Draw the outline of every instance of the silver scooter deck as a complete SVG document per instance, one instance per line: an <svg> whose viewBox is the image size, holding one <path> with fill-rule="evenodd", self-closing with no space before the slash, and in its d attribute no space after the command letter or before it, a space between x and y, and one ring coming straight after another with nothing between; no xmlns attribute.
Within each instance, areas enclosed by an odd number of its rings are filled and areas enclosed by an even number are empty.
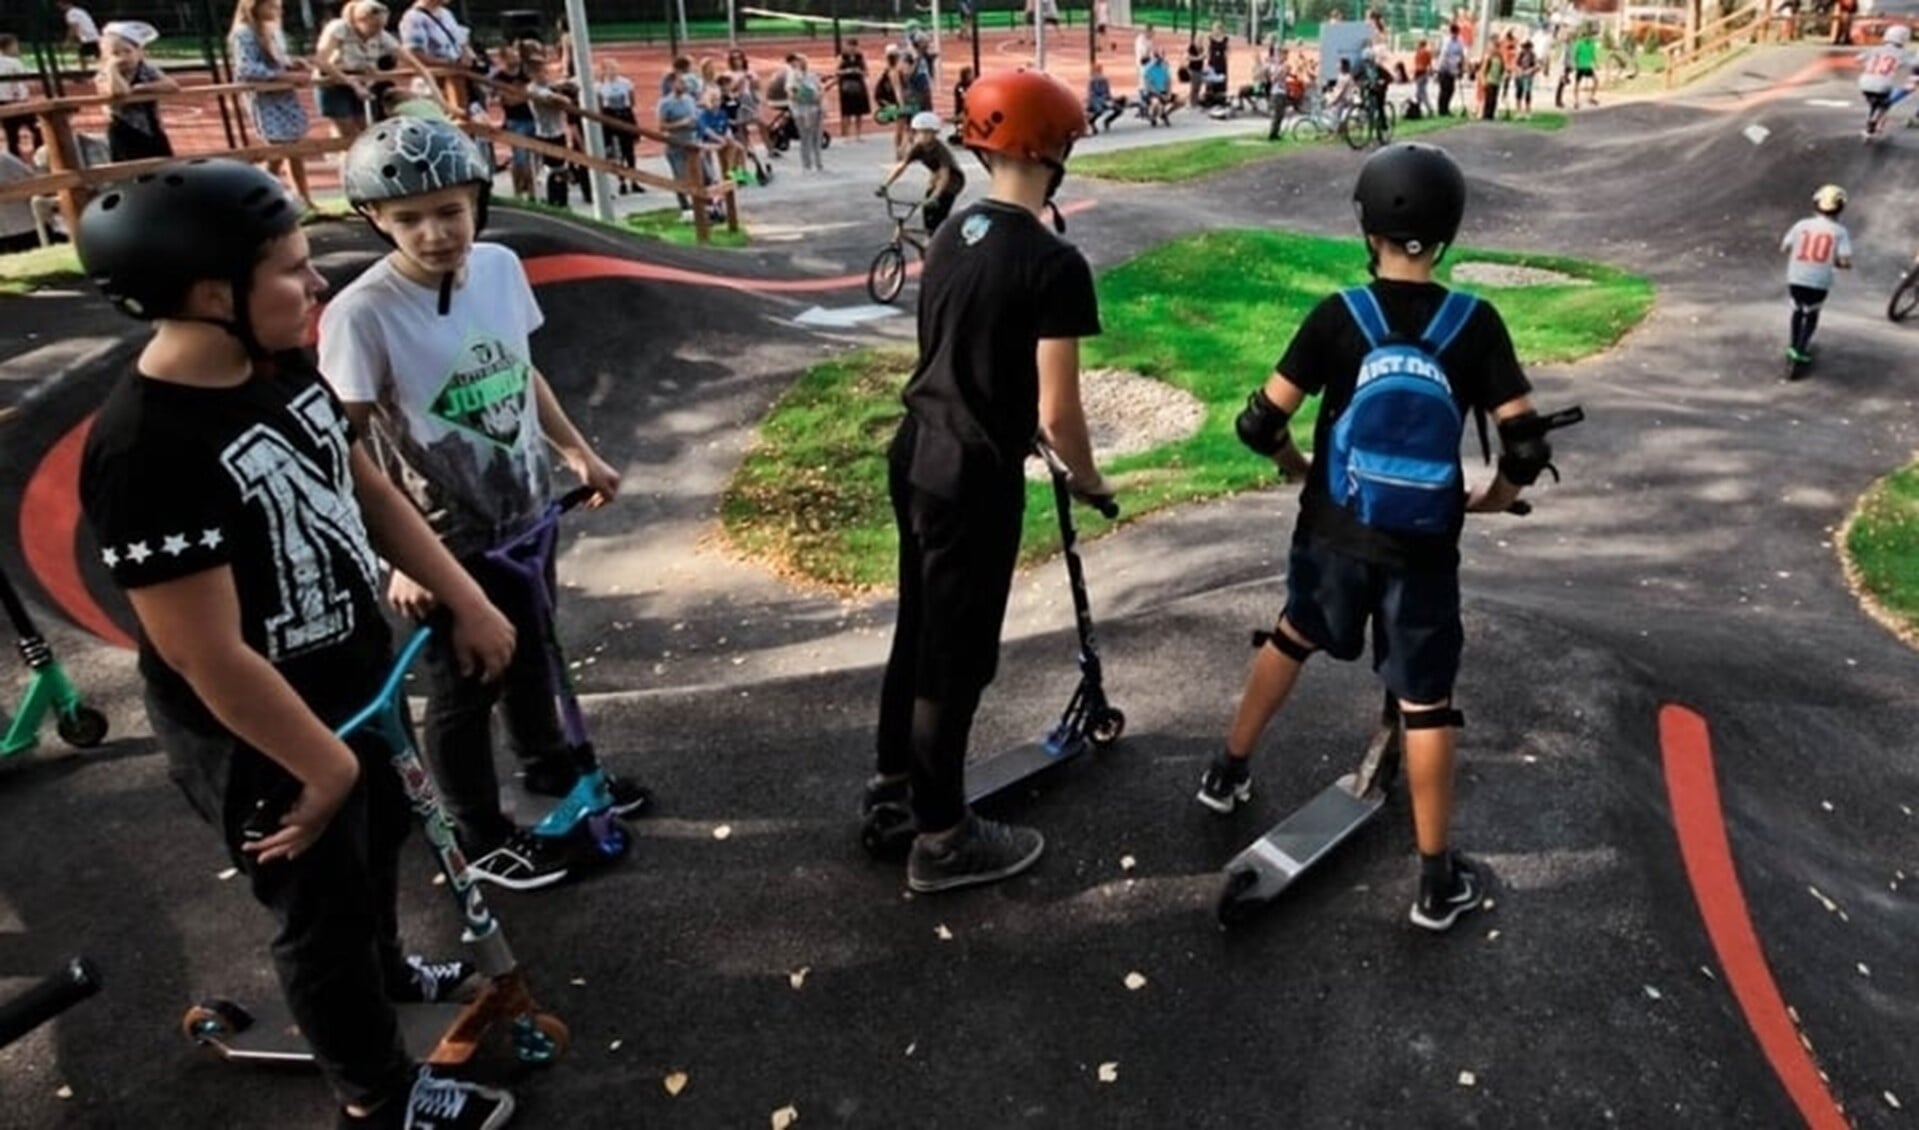
<svg viewBox="0 0 1919 1130"><path fill-rule="evenodd" d="M313 1061L313 1052L283 1001L276 999L266 999L243 1008L242 1017L207 1016L204 1006L189 1013L185 1034L231 1061L252 1062L303 1063ZM443 1036L455 1026L466 1006L458 1002L396 1004L395 1008L404 1045L411 1056L424 1062L435 1050Z"/></svg>
<svg viewBox="0 0 1919 1130"><path fill-rule="evenodd" d="M1295 879L1368 823L1384 805L1384 793L1376 791L1368 797L1355 796L1351 790L1355 778L1351 774L1325 789L1234 857L1225 867L1228 894L1222 897L1221 916L1228 916L1228 903L1263 904L1277 897Z"/></svg>

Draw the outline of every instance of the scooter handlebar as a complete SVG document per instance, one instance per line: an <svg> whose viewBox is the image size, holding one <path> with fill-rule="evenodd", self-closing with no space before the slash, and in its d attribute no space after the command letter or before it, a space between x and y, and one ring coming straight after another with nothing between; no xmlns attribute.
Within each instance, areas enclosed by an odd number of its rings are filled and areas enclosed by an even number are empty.
<svg viewBox="0 0 1919 1130"><path fill-rule="evenodd" d="M47 1021L100 991L101 985L98 971L88 959L76 956L59 972L44 979L21 995L0 1008L0 1048L10 1044Z"/></svg>
<svg viewBox="0 0 1919 1130"><path fill-rule="evenodd" d="M1063 481L1074 496L1109 520L1116 520L1121 509L1112 494L1086 494L1073 490L1073 478L1069 469L1058 453L1042 440L1035 440L1034 451L1047 465L1052 474Z"/></svg>
<svg viewBox="0 0 1919 1130"><path fill-rule="evenodd" d="M575 509L584 504L597 494L595 488L584 485L580 485L573 488L561 496L557 503L557 512L562 514Z"/></svg>

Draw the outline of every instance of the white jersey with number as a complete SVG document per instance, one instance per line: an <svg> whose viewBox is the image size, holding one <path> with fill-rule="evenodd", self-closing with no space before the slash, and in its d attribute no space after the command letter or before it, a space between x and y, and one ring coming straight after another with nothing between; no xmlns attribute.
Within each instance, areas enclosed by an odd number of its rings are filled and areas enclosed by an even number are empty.
<svg viewBox="0 0 1919 1130"><path fill-rule="evenodd" d="M1800 221L1790 228L1780 247L1789 257L1787 280L1789 285L1829 291L1833 286L1837 261L1841 259L1851 260L1852 250L1849 234L1843 225L1825 216L1813 216Z"/></svg>
<svg viewBox="0 0 1919 1130"><path fill-rule="evenodd" d="M1860 57L1861 70L1858 85L1859 90L1866 94L1888 94L1902 81L1903 75L1911 70L1912 58L1908 52L1895 46L1883 44Z"/></svg>

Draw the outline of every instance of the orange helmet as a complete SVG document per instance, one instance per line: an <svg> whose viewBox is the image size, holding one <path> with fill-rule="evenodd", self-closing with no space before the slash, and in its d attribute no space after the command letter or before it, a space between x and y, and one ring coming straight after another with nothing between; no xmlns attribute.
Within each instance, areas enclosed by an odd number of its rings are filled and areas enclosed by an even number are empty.
<svg viewBox="0 0 1919 1130"><path fill-rule="evenodd" d="M1022 70L996 73L979 78L966 92L963 145L976 151L995 152L1026 160L1050 162L1062 157L1074 141L1087 133L1085 113L1079 100L1065 84L1044 73Z"/></svg>

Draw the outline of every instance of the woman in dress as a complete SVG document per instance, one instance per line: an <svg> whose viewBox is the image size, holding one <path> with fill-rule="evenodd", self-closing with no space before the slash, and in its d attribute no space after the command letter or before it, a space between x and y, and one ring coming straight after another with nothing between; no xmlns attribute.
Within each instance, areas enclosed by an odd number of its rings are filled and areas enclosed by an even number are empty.
<svg viewBox="0 0 1919 1130"><path fill-rule="evenodd" d="M305 80L311 69L306 61L289 55L281 22L282 0L238 0L229 41L235 80L247 84L278 84ZM249 95L255 128L264 140L277 145L304 140L308 131L308 116L298 90L258 90ZM309 209L317 208L311 196L304 157L292 156L285 159L294 191ZM281 176L281 158L265 161L266 169L275 176Z"/></svg>
<svg viewBox="0 0 1919 1130"><path fill-rule="evenodd" d="M871 102L867 85L868 67L856 40L848 40L846 50L840 54L837 72L840 106L840 132L842 140L847 138L850 124L851 137L856 141L863 135L863 118L871 112Z"/></svg>

